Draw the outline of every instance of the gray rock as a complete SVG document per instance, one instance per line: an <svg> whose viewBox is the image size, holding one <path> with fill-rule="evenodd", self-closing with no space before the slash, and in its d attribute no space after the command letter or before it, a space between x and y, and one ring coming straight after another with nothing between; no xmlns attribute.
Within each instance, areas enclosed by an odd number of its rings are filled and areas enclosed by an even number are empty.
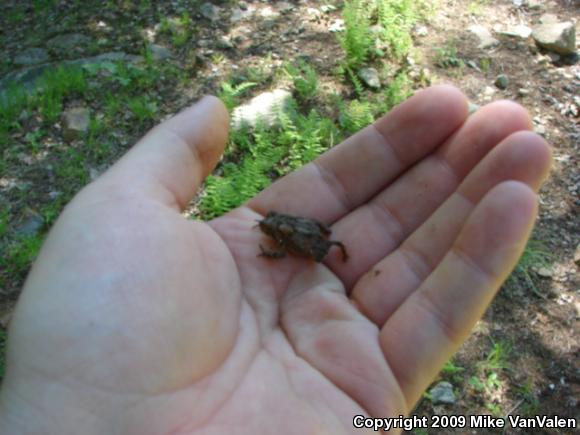
<svg viewBox="0 0 580 435"><path fill-rule="evenodd" d="M380 89L381 85L379 77L378 72L375 68L364 68L359 70L357 74L361 79L369 88L376 89Z"/></svg>
<svg viewBox="0 0 580 435"><path fill-rule="evenodd" d="M43 218L35 212L29 210L28 216L20 226L16 230L16 234L23 236L34 236L39 234L44 226L45 223Z"/></svg>
<svg viewBox="0 0 580 435"><path fill-rule="evenodd" d="M63 114L63 135L66 141L70 141L78 139L84 136L88 131L90 123L90 112L88 108L82 107L67 109Z"/></svg>
<svg viewBox="0 0 580 435"><path fill-rule="evenodd" d="M548 13L544 13L539 19L539 23L542 24L555 24L559 22L559 20L557 16L553 14Z"/></svg>
<svg viewBox="0 0 580 435"><path fill-rule="evenodd" d="M514 25L516 26L511 26L506 29L506 30L501 32L502 35L513 37L517 38L526 39L532 34L532 30L530 27L523 25Z"/></svg>
<svg viewBox="0 0 580 435"><path fill-rule="evenodd" d="M77 33L72 33L70 34L62 34L54 37L47 41L47 47L52 50L57 51L66 52L74 49L79 47L86 46L90 42L90 38L85 35Z"/></svg>
<svg viewBox="0 0 580 435"><path fill-rule="evenodd" d="M200 11L201 15L205 18L209 19L213 22L219 20L220 8L208 2L206 2L201 6Z"/></svg>
<svg viewBox="0 0 580 435"><path fill-rule="evenodd" d="M509 83L509 81L508 77L504 74L501 74L497 76L494 82L495 86L498 88L503 90L506 89Z"/></svg>
<svg viewBox="0 0 580 435"><path fill-rule="evenodd" d="M536 272L540 277L547 278L552 278L553 276L553 270L547 267L539 267Z"/></svg>
<svg viewBox="0 0 580 435"><path fill-rule="evenodd" d="M283 13L287 13L291 12L294 8L294 5L291 4L285 1L283 1L276 3L276 5L275 5L280 12Z"/></svg>
<svg viewBox="0 0 580 435"><path fill-rule="evenodd" d="M250 100L247 104L235 108L232 114L232 126L236 131L245 125L255 128L258 123L262 123L269 128L279 124L278 110L286 110L289 106L292 99L291 93L284 89L277 89L271 92L266 92L259 95Z"/></svg>
<svg viewBox="0 0 580 435"><path fill-rule="evenodd" d="M336 33L336 32L340 32L345 30L345 25L344 20L340 19L335 19L329 26L328 28L329 32Z"/></svg>
<svg viewBox="0 0 580 435"><path fill-rule="evenodd" d="M150 44L149 47L151 51L151 55L153 60L156 61L160 61L172 58L174 56L173 55L171 51L165 47L157 44Z"/></svg>
<svg viewBox="0 0 580 435"><path fill-rule="evenodd" d="M530 91L528 89L524 88L520 88L517 93L519 97L527 97L530 93Z"/></svg>
<svg viewBox="0 0 580 435"><path fill-rule="evenodd" d="M13 61L16 65L26 66L40 64L49 61L49 56L46 50L41 48L30 48L25 50L16 56Z"/></svg>
<svg viewBox="0 0 580 435"><path fill-rule="evenodd" d="M217 39L216 44L218 48L225 49L230 49L234 48L234 45L231 39L225 36L222 36Z"/></svg>
<svg viewBox="0 0 580 435"><path fill-rule="evenodd" d="M574 53L576 48L575 31L575 25L571 22L562 22L564 23L543 24L535 28L532 35L537 45L551 51L564 55L566 55Z"/></svg>
<svg viewBox="0 0 580 435"><path fill-rule="evenodd" d="M499 45L499 41L493 37L489 30L485 27L481 25L472 25L467 29L478 38L479 42L478 47L482 49L490 48Z"/></svg>
<svg viewBox="0 0 580 435"><path fill-rule="evenodd" d="M480 106L474 103L470 102L469 101L468 107L468 111L469 115L471 115L476 112L476 111L480 109Z"/></svg>
<svg viewBox="0 0 580 435"><path fill-rule="evenodd" d="M451 405L455 404L456 400L455 395L453 391L453 386L449 382L443 381L437 384L429 391L433 405L444 404Z"/></svg>
<svg viewBox="0 0 580 435"><path fill-rule="evenodd" d="M527 0L527 4L526 5L528 9L533 10L541 10L545 9L544 0Z"/></svg>
<svg viewBox="0 0 580 435"><path fill-rule="evenodd" d="M247 13L238 8L233 8L231 13L230 20L232 23L236 23L244 19L247 15Z"/></svg>

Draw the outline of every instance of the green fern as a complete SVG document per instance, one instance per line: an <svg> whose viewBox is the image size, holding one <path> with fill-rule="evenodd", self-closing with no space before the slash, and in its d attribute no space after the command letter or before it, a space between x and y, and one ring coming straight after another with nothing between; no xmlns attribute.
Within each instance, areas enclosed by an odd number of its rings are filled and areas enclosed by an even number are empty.
<svg viewBox="0 0 580 435"><path fill-rule="evenodd" d="M332 145L336 137L340 135L336 127L330 119L322 117L317 111L313 110L306 116L299 114L295 103L284 111L280 110L278 115L281 125L276 129L268 129L263 126L258 126L252 131L248 130L243 134L238 132L233 134L231 143L225 157L228 162L221 165L220 170L221 174L208 177L199 206L201 218L210 219L219 216L244 203L270 184L275 179L313 160Z"/></svg>
<svg viewBox="0 0 580 435"><path fill-rule="evenodd" d="M354 100L345 105L341 109L339 120L341 127L349 134L355 133L361 129L374 122L373 109L372 105L369 102Z"/></svg>
<svg viewBox="0 0 580 435"><path fill-rule="evenodd" d="M258 85L257 83L251 82L244 82L240 84L235 86L228 82L224 82L222 85L222 91L217 95L222 101L229 111L230 111L239 104L239 97L243 96L246 92L248 90Z"/></svg>
<svg viewBox="0 0 580 435"><path fill-rule="evenodd" d="M312 99L316 96L318 88L318 77L314 68L302 61L300 61L297 66L290 64L290 63L285 66L284 70L288 76L292 79L294 88L299 99L302 101L306 102Z"/></svg>
<svg viewBox="0 0 580 435"><path fill-rule="evenodd" d="M363 0L352 0L345 2L343 13L345 28L344 34L339 37L341 45L345 51L346 57L346 66L352 69L356 69L366 62L373 46L373 41L370 29L371 23L370 8L371 2Z"/></svg>
<svg viewBox="0 0 580 435"><path fill-rule="evenodd" d="M356 94L359 98L363 96L365 91L364 86L358 76L354 73L350 67L346 67L346 73L348 77L352 83Z"/></svg>

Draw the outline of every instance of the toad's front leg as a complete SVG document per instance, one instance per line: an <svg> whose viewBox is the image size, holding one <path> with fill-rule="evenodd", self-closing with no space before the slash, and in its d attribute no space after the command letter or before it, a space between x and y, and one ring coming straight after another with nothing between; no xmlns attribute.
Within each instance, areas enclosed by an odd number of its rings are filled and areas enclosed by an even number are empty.
<svg viewBox="0 0 580 435"><path fill-rule="evenodd" d="M346 262L348 259L349 257L346 248L343 243L342 243L338 241L328 241L329 244L338 246L341 250L342 252L343 262Z"/></svg>

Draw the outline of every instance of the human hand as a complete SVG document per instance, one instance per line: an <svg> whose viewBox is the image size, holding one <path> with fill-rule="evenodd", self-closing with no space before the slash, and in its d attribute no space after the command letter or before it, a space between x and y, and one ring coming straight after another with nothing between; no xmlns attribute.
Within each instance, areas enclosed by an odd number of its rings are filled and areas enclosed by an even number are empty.
<svg viewBox="0 0 580 435"><path fill-rule="evenodd" d="M535 192L548 172L551 154L543 139L527 131L531 124L524 110L512 102L495 102L468 118L466 98L454 88L443 86L422 91L376 122L306 166L280 180L240 208L208 223L186 220L180 214L218 160L227 136L228 115L219 101L209 97L151 131L111 169L79 193L57 220L28 278L10 327L7 371L0 397L0 432L8 434L44 433L85 434L361 433L351 425L355 414L384 417L408 414L432 379L463 341L513 267L525 245L536 214ZM351 257L346 264L333 249L323 264L292 257L277 261L257 256L263 236L254 225L269 210L314 217L332 226L334 239L344 242Z"/></svg>

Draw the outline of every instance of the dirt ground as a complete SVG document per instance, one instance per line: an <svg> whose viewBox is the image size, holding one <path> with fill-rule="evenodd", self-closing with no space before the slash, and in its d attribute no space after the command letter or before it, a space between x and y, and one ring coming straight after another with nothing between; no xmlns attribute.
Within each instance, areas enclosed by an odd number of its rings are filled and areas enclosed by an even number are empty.
<svg viewBox="0 0 580 435"><path fill-rule="evenodd" d="M500 99L516 100L530 112L536 129L553 147L554 162L552 174L540 192L540 213L533 237L551 254L547 267L531 267L528 272L536 291L520 276L504 287L470 338L453 359L453 365L459 369L443 371L439 380L451 381L457 397L455 405L435 405L426 397L414 412L419 415L447 414L452 415L555 415L579 419L580 415L580 292L580 137L578 97L580 90L580 63L577 56L557 57L537 48L531 38L517 38L500 34L510 25L523 24L533 28L544 13L555 14L559 20L579 20L580 3L573 1L544 1L537 9L519 5L513 0L483 1L441 0L433 18L414 31L415 50L413 56L416 70L427 76L431 83L451 83L462 89L474 104L481 105ZM340 16L340 9L321 12L322 2L311 1L285 2L248 1L244 2L213 2L222 8L220 18L213 22L199 14L190 16L196 28L195 39L175 49L173 61L192 78L177 89L160 89L162 113L173 113L204 92L218 92L220 81L239 71L273 70L285 61L303 57L317 68L322 86L343 90L346 85L336 77L335 71L343 56L335 34L328 29ZM128 53L138 53L142 42L141 32L158 22L158 17L180 15L179 2L151 2L157 7L141 11L125 0L120 8L105 8L101 19L120 24L107 36L107 42L69 56L91 55L99 52L119 50ZM47 31L29 10L20 23L2 22L0 53L10 60ZM96 34L94 8L89 7L78 13L71 27L87 34ZM495 47L482 49L467 29L472 24L484 25L500 43ZM0 315L5 327L14 304L15 294L0 298ZM505 343L503 361L494 367L490 360L490 352L496 343ZM235 22L227 18L232 7L239 8L247 16ZM494 83L500 73L508 77L507 87L500 89ZM0 66L0 76L14 70L14 65L7 62ZM132 132L119 143L129 144L143 132ZM64 14L75 2L62 1L58 4ZM7 1L7 10L15 10L18 2ZM20 288L20 281L7 284L12 288ZM232 41L232 47L227 47L223 40ZM543 433L566 433L554 430Z"/></svg>

